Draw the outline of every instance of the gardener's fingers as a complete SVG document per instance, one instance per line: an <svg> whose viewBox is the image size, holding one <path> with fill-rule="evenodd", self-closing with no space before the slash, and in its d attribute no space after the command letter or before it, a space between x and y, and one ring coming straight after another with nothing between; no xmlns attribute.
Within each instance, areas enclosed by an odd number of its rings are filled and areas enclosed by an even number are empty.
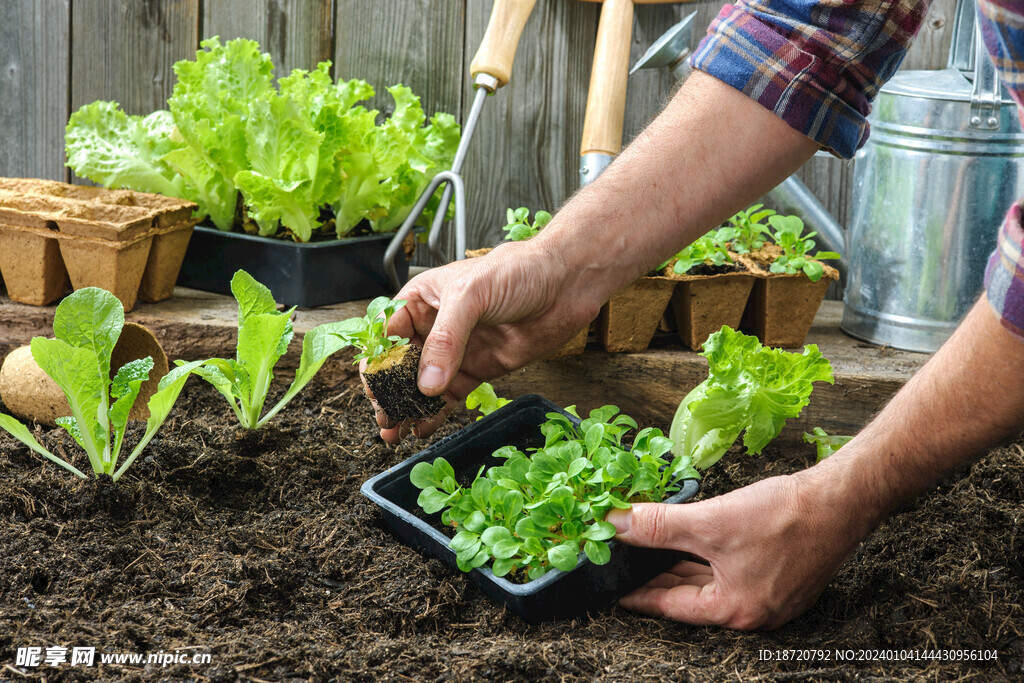
<svg viewBox="0 0 1024 683"><path fill-rule="evenodd" d="M461 365L469 337L480 317L479 309L470 298L465 297L463 292L456 289L440 306L432 328L423 345L418 383L421 392L429 396L440 395L455 377Z"/></svg>
<svg viewBox="0 0 1024 683"><path fill-rule="evenodd" d="M618 533L616 539L631 545L654 548L672 549L690 552L702 558L711 559L706 553L706 537L702 532L704 527L701 503L681 505L646 503L636 503L626 510L614 509L608 513L606 520L614 525Z"/></svg>
<svg viewBox="0 0 1024 683"><path fill-rule="evenodd" d="M623 608L659 617L668 618L696 625L720 625L722 621L717 596L717 585L712 582L701 585L686 583L673 587L659 587L645 586L622 598L619 603Z"/></svg>

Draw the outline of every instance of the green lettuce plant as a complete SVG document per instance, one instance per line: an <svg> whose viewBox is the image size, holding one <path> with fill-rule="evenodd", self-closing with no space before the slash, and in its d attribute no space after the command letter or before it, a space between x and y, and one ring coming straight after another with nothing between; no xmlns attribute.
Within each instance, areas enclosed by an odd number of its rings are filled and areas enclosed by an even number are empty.
<svg viewBox="0 0 1024 683"><path fill-rule="evenodd" d="M603 406L577 424L562 413L549 413L541 431L545 438L544 445L528 454L508 445L493 453L505 463L478 474L468 488L458 485L452 466L442 458L416 464L409 477L421 491L417 502L427 514L441 512L441 522L459 530L448 545L456 552L458 566L465 572L489 562L496 577L511 574L516 578L537 579L553 567L567 572L576 566L581 552L597 565L608 563L611 552L606 541L616 534L614 526L603 520L611 508L628 508L632 502L659 501L678 489L680 480L699 477L687 457L666 457L673 445L658 429L646 428L636 433L629 449L624 444L625 437L638 427L635 421L612 406Z"/></svg>
<svg viewBox="0 0 1024 683"><path fill-rule="evenodd" d="M291 317L295 308L279 312L271 291L243 270L238 270L231 280L231 290L238 304L238 337L235 359L215 358L199 362L194 371L225 397L242 426L248 429L257 429L271 419L295 397L313 378L330 356L347 345L336 334L348 328L348 321L320 325L304 334L299 366L292 383L282 398L263 415L263 411L273 377L273 368L287 351L293 336Z"/></svg>
<svg viewBox="0 0 1024 683"><path fill-rule="evenodd" d="M701 352L708 360L708 377L687 394L679 405L670 429L670 437L674 443L673 451L677 457L689 457L697 469L704 470L718 461L742 434L747 453L760 453L766 445L780 433L787 419L796 417L808 403L815 381L833 382L831 366L814 345L805 346L803 353L794 353L762 346L755 337L748 336L724 326L720 331L710 335Z"/></svg>
<svg viewBox="0 0 1024 683"><path fill-rule="evenodd" d="M304 243L322 228L325 215L332 218L337 236L344 236L365 219L377 233L397 229L431 178L452 164L461 131L452 115L438 112L427 122L418 97L400 84L387 89L394 101L394 113L378 125L378 112L357 104L374 96L373 87L361 80L332 82L329 61L311 71L297 70L273 83L273 62L254 40L235 39L222 45L216 36L202 42L194 60L181 60L174 65L177 80L166 111L158 111L144 118L126 115L114 102L97 102L81 108L70 116L65 137L68 165L80 175L108 187L124 187L182 197L198 203L200 213L224 231L236 226L240 193L250 220L241 226L267 236L282 234ZM419 222L427 227L439 201L436 196Z"/></svg>
<svg viewBox="0 0 1024 683"><path fill-rule="evenodd" d="M699 238L675 255L668 263L671 263L673 272L680 275L685 274L695 267L702 264L713 266L720 266L727 265L733 262L730 256L726 237L722 230L712 230Z"/></svg>
<svg viewBox="0 0 1024 683"><path fill-rule="evenodd" d="M811 433L803 433L803 442L815 445L817 453L816 462L820 462L830 456L854 438L852 436L834 435L829 435L822 427L814 427Z"/></svg>
<svg viewBox="0 0 1024 683"><path fill-rule="evenodd" d="M409 340L396 335L387 335L388 325L393 314L407 303L403 300L392 300L384 295L371 301L364 316L343 321L338 329L332 333L344 345L354 346L358 351L354 359L356 363L365 358L369 363L387 354L391 349L408 344Z"/></svg>
<svg viewBox="0 0 1024 683"><path fill-rule="evenodd" d="M763 204L755 204L748 208L740 211L729 219L726 226L721 229L720 239L730 243L730 248L736 253L745 254L762 248L770 231L764 221L777 213L770 209L763 209Z"/></svg>
<svg viewBox="0 0 1024 683"><path fill-rule="evenodd" d="M105 290L90 287L76 291L59 303L54 316L54 339L35 337L31 343L31 352L36 362L60 387L67 400L72 414L56 420L87 453L93 473L109 475L115 481L121 477L155 435L173 407L190 373L200 366L198 362L188 363L174 369L161 379L157 390L148 401L149 416L144 434L125 460L119 464L129 414L153 366L152 357L132 361L119 368L111 380L111 356L124 324L124 310L118 299ZM37 453L82 478L87 477L80 470L40 445L24 425L8 415L0 414L0 426Z"/></svg>
<svg viewBox="0 0 1024 683"><path fill-rule="evenodd" d="M770 271L774 273L796 274L802 272L813 282L817 282L824 274L824 267L820 260L840 259L839 253L819 251L810 257L810 252L817 245L812 238L818 233L812 232L803 235L804 223L798 216L788 216L772 215L768 220L774 230L772 235L775 242L782 250L782 254L771 263Z"/></svg>
<svg viewBox="0 0 1024 683"><path fill-rule="evenodd" d="M506 232L506 236L509 241L521 241L529 239L538 234L540 230L551 221L552 215L548 212L542 210L535 212L532 224L529 218L530 214L529 209L524 206L514 210L510 208L507 209L506 218L507 224L501 229Z"/></svg>
<svg viewBox="0 0 1024 683"><path fill-rule="evenodd" d="M502 398L497 396L493 387L490 383L483 382L466 397L465 404L468 410L477 410L482 414L476 419L479 420L505 405L511 403L510 399Z"/></svg>

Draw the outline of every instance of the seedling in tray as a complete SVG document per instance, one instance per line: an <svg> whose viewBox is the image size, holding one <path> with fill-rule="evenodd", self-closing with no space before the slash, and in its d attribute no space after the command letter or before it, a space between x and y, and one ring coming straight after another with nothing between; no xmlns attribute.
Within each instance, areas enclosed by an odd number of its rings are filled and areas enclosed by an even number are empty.
<svg viewBox="0 0 1024 683"><path fill-rule="evenodd" d="M733 262L729 254L723 230L712 230L696 240L678 253L669 261L675 274L682 275L700 265L716 267L731 265Z"/></svg>
<svg viewBox="0 0 1024 683"><path fill-rule="evenodd" d="M721 229L721 238L730 243L730 247L735 253L743 254L758 250L762 248L770 231L763 221L773 216L777 213L770 209L762 209L763 204L754 204L746 210L742 210L730 218L727 226Z"/></svg>
<svg viewBox="0 0 1024 683"><path fill-rule="evenodd" d="M356 362L366 358L367 364L363 374L367 387L381 408L392 420L421 419L436 415L444 408L445 402L440 396L428 397L419 391L417 381L422 349L405 338L387 334L388 325L393 314L407 303L402 300L392 300L387 297L378 297L369 303L365 317L351 319L344 322L345 329L335 335L345 343L356 347L359 351L355 358Z"/></svg>
<svg viewBox="0 0 1024 683"><path fill-rule="evenodd" d="M508 207L506 216L508 224L502 228L506 232L508 241L521 241L529 239L538 234L540 230L548 224L553 217L549 212L540 210L535 213L532 225L529 219L529 208L521 207L515 210Z"/></svg>
<svg viewBox="0 0 1024 683"><path fill-rule="evenodd" d="M91 287L77 290L57 306L53 324L55 339L34 338L31 343L32 357L63 391L73 415L56 420L87 453L94 473L119 479L155 435L171 410L189 375L200 363L195 361L176 368L163 377L147 405L150 413L143 436L122 464L118 465L130 411L154 364L150 356L122 365L111 380L111 357L124 324L124 310L118 299L105 290ZM80 470L43 447L23 424L8 415L0 414L0 426L34 451L80 477L87 477Z"/></svg>
<svg viewBox="0 0 1024 683"><path fill-rule="evenodd" d="M545 444L528 455L511 445L496 450L493 457L504 458L506 463L480 472L467 488L458 484L453 467L443 458L416 464L409 478L421 491L417 502L429 515L442 511L441 522L459 530L450 542L460 568L466 572L490 562L494 576L509 576L520 581L535 580L554 568L570 572L577 564L581 550L596 566L608 563L611 553L606 541L616 534L614 526L603 520L610 508L628 508L632 502L659 502L678 489L682 480L699 478L688 457L666 458L673 444L659 429L647 428L636 433L629 450L623 445L624 437L638 425L612 405L592 411L578 426L562 413L549 413L541 428Z"/></svg>
<svg viewBox="0 0 1024 683"><path fill-rule="evenodd" d="M782 250L782 254L772 262L769 270L773 273L795 274L803 272L811 282L817 282L825 272L821 260L841 258L838 253L818 251L812 258L809 253L817 245L812 238L818 233L813 232L803 235L804 223L799 217L774 215L769 218L770 225L774 228L773 239Z"/></svg>

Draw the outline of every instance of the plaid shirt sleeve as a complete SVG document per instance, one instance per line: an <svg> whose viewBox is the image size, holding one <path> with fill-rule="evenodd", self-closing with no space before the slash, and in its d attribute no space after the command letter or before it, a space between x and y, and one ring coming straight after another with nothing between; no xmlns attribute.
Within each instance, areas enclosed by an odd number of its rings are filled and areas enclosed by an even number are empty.
<svg viewBox="0 0 1024 683"><path fill-rule="evenodd" d="M990 258L985 277L985 284L988 301L999 317L1003 326L1019 337L1024 338L1024 246L1024 199L1011 207L1000 230L996 249ZM992 0L979 0L978 13L983 39L1004 84L1020 108L1024 106L1024 3ZM1024 126L1024 112L1019 108L1018 113Z"/></svg>
<svg viewBox="0 0 1024 683"><path fill-rule="evenodd" d="M883 0L814 2L807 0L742 0L734 5L725 5L691 59L691 65L727 83L768 108L794 128L840 157L849 158L867 140L869 105L883 83L896 72L928 8L929 1Z"/></svg>

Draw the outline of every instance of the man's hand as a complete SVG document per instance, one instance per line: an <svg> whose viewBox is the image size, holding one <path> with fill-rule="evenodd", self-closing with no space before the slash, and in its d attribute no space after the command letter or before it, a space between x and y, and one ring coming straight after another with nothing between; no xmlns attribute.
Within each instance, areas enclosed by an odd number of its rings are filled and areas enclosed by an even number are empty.
<svg viewBox="0 0 1024 683"><path fill-rule="evenodd" d="M443 395L451 408L483 381L501 376L552 353L598 314L601 298L579 291L580 279L537 242L503 244L484 257L460 261L428 271L412 279L395 297L408 303L392 317L389 332L406 337L423 346L418 387L426 395ZM447 413L414 424L391 422L374 402L382 439L395 444L410 431L423 438L435 430Z"/></svg>
<svg viewBox="0 0 1024 683"><path fill-rule="evenodd" d="M632 545L680 550L707 562L685 560L620 600L620 604L628 609L699 625L717 625L740 629L777 628L811 606L850 553L870 530L869 521L850 506L853 502L837 485L839 468L823 465L794 475L769 478L727 494L691 504L634 504L630 510L614 510L606 517L620 532L616 538Z"/></svg>

